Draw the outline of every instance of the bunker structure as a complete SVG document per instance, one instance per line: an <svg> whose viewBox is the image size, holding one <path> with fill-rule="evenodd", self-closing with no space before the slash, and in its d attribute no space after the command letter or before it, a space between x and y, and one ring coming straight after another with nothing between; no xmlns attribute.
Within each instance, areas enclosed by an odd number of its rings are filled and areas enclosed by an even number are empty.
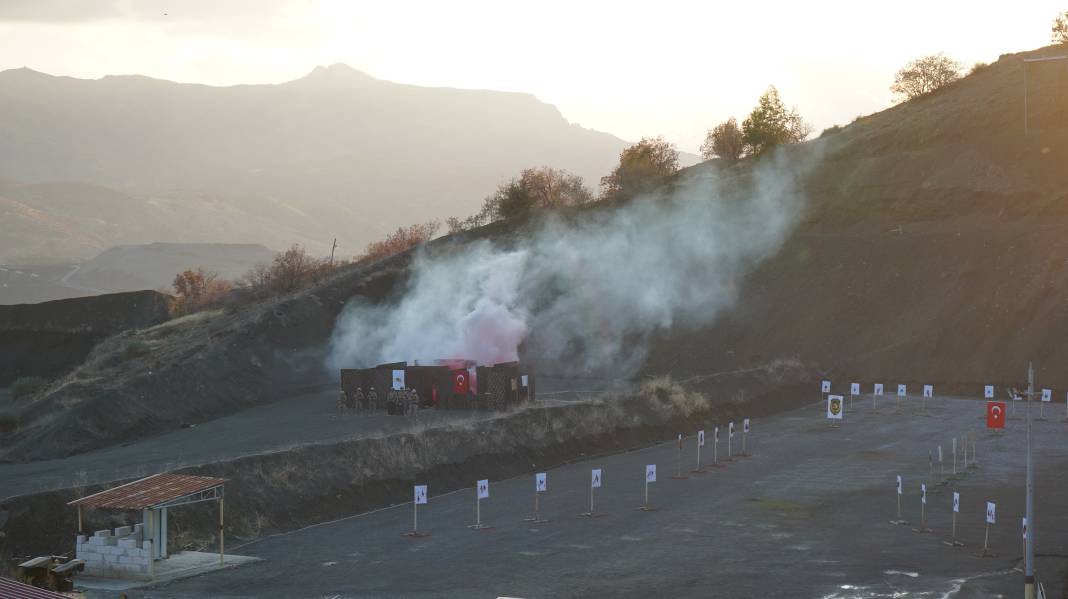
<svg viewBox="0 0 1068 599"><path fill-rule="evenodd" d="M473 360L441 360L431 365L409 364L403 362L381 364L371 368L340 370L341 389L348 401L354 403L360 389L365 402L360 408L381 409L386 397L398 383L395 374L403 371L400 384L404 388L414 389L418 395L420 407L456 410L505 411L535 400L535 381L532 371L519 362L502 363L489 366L478 366ZM365 405L371 388L380 400L378 406Z"/></svg>
<svg viewBox="0 0 1068 599"><path fill-rule="evenodd" d="M173 508L209 501L217 501L219 509L219 547L218 564L224 564L224 500L226 479L169 473L161 473L87 496L67 503L78 509L78 532L76 544L76 558L84 562L86 575L109 578L152 580L161 568L161 562L169 558L167 533L169 512ZM100 509L142 513L142 523L97 531L88 536L83 529L83 510Z"/></svg>

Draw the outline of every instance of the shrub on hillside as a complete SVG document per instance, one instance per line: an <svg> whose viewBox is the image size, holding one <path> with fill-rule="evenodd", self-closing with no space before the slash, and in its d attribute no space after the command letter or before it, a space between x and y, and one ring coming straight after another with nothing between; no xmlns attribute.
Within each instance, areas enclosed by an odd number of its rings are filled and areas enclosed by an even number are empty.
<svg viewBox="0 0 1068 599"><path fill-rule="evenodd" d="M436 220L398 228L395 232L388 234L385 239L368 244L359 260L364 261L374 261L395 255L422 244L430 241L440 227L440 223Z"/></svg>
<svg viewBox="0 0 1068 599"><path fill-rule="evenodd" d="M0 414L0 433L12 432L16 430L18 426L16 417L9 411L2 411Z"/></svg>
<svg viewBox="0 0 1068 599"><path fill-rule="evenodd" d="M13 400L17 400L34 395L47 386L47 382L44 378L32 377L20 377L12 384L11 391L11 396Z"/></svg>
<svg viewBox="0 0 1068 599"><path fill-rule="evenodd" d="M188 269L176 275L173 284L175 300L171 303L169 310L172 317L182 316L206 309L219 307L225 302L233 287L230 281L218 278L217 273L205 271L202 267L195 269Z"/></svg>
<svg viewBox="0 0 1068 599"><path fill-rule="evenodd" d="M612 202L628 200L642 194L654 191L676 174L679 169L678 161L679 155L673 144L669 143L661 137L655 138L643 138L637 143L626 148L621 152L618 165L612 172L601 179L602 199Z"/></svg>
<svg viewBox="0 0 1068 599"><path fill-rule="evenodd" d="M735 162L741 157L744 151L743 132L733 117L708 131L706 138L700 149L703 158L710 160L716 156L730 162Z"/></svg>

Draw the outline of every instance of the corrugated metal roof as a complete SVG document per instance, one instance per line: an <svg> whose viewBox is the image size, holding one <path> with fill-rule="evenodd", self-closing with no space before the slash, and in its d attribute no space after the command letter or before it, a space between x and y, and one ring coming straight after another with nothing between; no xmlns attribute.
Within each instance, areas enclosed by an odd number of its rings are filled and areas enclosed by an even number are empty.
<svg viewBox="0 0 1068 599"><path fill-rule="evenodd" d="M226 479L210 477L167 473L161 473L88 496L68 503L68 505L96 508L125 509L145 509L224 484Z"/></svg>
<svg viewBox="0 0 1068 599"><path fill-rule="evenodd" d="M69 597L55 592L26 585L10 578L0 577L0 598L7 599L69 599Z"/></svg>

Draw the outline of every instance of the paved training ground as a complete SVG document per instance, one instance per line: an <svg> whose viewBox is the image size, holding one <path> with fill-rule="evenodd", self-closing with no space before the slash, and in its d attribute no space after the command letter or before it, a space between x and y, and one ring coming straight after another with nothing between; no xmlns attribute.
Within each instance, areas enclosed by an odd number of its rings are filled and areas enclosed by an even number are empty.
<svg viewBox="0 0 1068 599"><path fill-rule="evenodd" d="M872 414L870 397L858 398L839 429L829 428L822 403L754 422L748 450L754 455L686 480L675 480L675 442L548 471L548 492L541 497L542 514L552 521L535 527L522 521L533 504L533 476L491 482L491 497L482 502L482 521L495 529L478 531L467 528L475 519L475 488L436 497L431 487L429 505L420 506L419 527L432 535L418 540L401 536L411 528L412 505L408 504L268 538L233 549L236 553L264 558L264 562L175 582L130 597L539 597L767 597L868 598L891 597L988 597L1022 592L1020 525L1023 502L1023 420L1009 419L1006 435L997 438L984 430L984 401L936 398L928 401L927 415L919 415L920 398L908 398L903 413L892 414L894 399L883 397L879 415ZM1057 418L1035 423L1037 553L1060 555L1036 559L1037 574L1051 597L1060 596L1062 572L1068 560L1068 485L1061 474L1068 465L1068 424ZM919 485L928 475L928 453L942 443L947 474L951 469L951 437L976 429L979 468L944 486L929 480L928 513L934 535L887 523L895 516L895 474L904 477L903 517L917 525L920 515ZM598 490L595 507L608 515L590 520L575 516L587 508L590 467L604 468L604 487ZM998 558L980 558L986 500L997 501L998 524L991 530L991 545ZM946 547L953 489L962 495L958 536L967 547ZM640 512L645 467L656 462L662 475L649 491L654 512ZM686 439L685 457L693 461L695 437ZM711 433L702 456L712 461ZM720 457L725 455L726 436L721 430Z"/></svg>

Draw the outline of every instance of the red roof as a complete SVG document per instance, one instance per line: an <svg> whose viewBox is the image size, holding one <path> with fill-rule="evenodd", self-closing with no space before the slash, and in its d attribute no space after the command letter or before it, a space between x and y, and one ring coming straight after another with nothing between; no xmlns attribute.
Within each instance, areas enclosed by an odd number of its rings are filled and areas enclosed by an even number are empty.
<svg viewBox="0 0 1068 599"><path fill-rule="evenodd" d="M96 508L127 509L134 510L145 509L225 484L226 479L210 477L167 473L161 473L69 502L68 505Z"/></svg>
<svg viewBox="0 0 1068 599"><path fill-rule="evenodd" d="M69 597L55 592L30 586L16 581L10 578L0 577L0 596L4 599L69 599Z"/></svg>

